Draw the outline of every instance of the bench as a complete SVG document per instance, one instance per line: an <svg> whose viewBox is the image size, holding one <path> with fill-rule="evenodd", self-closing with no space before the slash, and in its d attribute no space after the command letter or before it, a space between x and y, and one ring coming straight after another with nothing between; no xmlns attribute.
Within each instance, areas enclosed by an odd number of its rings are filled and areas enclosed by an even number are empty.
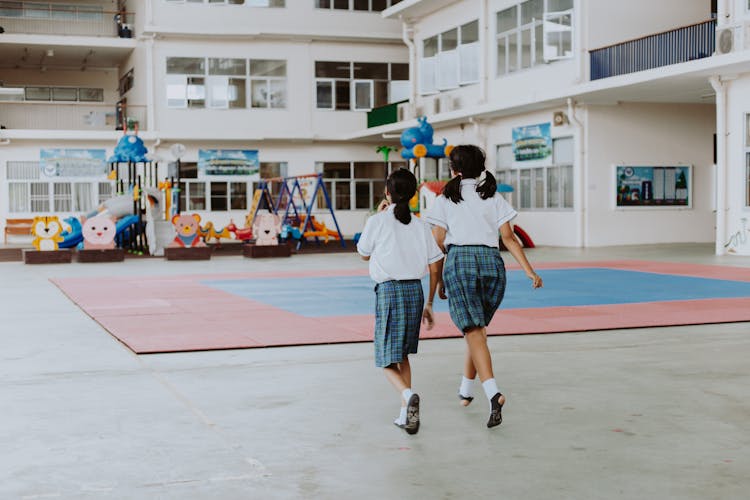
<svg viewBox="0 0 750 500"><path fill-rule="evenodd" d="M31 232L33 224L33 219L6 219L6 224L4 230L4 243L7 244L9 235L22 235L26 236L31 235Z"/></svg>

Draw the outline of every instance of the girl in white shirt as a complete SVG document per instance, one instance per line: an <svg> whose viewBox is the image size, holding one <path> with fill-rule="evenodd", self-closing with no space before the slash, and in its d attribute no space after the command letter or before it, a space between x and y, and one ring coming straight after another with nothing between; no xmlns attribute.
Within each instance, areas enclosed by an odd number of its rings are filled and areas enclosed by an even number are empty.
<svg viewBox="0 0 750 500"><path fill-rule="evenodd" d="M499 390L494 377L491 356L487 344L486 329L503 298L506 280L504 263L499 250L498 228L504 245L518 262L531 280L534 288L542 287L542 280L534 271L514 236L509 221L518 214L496 191L497 185L494 176L485 169L485 156L481 149L472 145L462 145L454 148L449 155L453 177L447 184L424 220L434 225L433 232L439 246L447 251L440 298L444 298L443 288L447 293L451 318L464 335L467 345L463 377L458 396L465 407L473 400L473 380L478 372L485 392L490 402L490 415L486 427L494 427L502 423L502 408L506 398ZM434 296L431 291L428 304L432 302Z"/></svg>
<svg viewBox="0 0 750 500"><path fill-rule="evenodd" d="M439 281L443 253L434 240L429 225L410 214L409 201L417 191L417 180L409 170L400 169L390 175L386 183L388 201L380 204L379 213L369 218L358 242L357 249L364 259L369 261L370 276L376 283L376 312L374 340L376 366L384 368L385 376L402 396L401 413L393 423L410 434L415 434L419 428L419 396L411 391L411 370L408 355L417 352L420 327L420 322L425 322L429 331L434 323L431 307L425 307L421 280L427 273L428 265L430 270L430 291L433 297Z"/></svg>

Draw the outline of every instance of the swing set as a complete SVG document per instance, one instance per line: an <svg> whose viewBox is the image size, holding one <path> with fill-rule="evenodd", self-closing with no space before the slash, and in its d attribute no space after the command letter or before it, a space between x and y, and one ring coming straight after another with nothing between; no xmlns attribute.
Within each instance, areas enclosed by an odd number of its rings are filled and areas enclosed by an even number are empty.
<svg viewBox="0 0 750 500"><path fill-rule="evenodd" d="M339 240L345 249L346 244L335 215L330 196L322 178L322 174L310 174L301 176L270 178L261 180L255 192L250 212L246 219L246 226L251 227L258 211L264 208L281 217L282 223L296 229L299 233L297 247L298 251L305 240L312 237L319 244L322 237L327 244L330 238ZM316 220L312 213L318 202L321 193L335 225L335 232L323 223ZM311 195L303 188L300 179L314 179L314 187ZM275 182L280 186L278 194L274 196L271 188Z"/></svg>

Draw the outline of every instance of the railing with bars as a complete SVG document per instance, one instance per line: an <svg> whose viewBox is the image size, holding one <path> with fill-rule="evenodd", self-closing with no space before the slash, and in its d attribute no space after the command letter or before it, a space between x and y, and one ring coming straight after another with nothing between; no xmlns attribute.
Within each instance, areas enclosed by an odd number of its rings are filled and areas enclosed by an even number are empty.
<svg viewBox="0 0 750 500"><path fill-rule="evenodd" d="M147 129L146 116L146 106L129 105L119 118L115 104L93 104L85 103L67 104L27 102L0 102L0 126L9 129L40 130L114 130L122 128L122 118L132 126L136 124L141 131Z"/></svg>
<svg viewBox="0 0 750 500"><path fill-rule="evenodd" d="M624 42L590 51L591 80L606 78L709 57L713 55L715 48L715 38L716 24L715 19L667 31Z"/></svg>
<svg viewBox="0 0 750 500"><path fill-rule="evenodd" d="M133 13L122 11L107 11L100 6L89 4L82 4L10 1L2 1L0 5L0 24L6 33L93 36L130 38L134 36L135 17Z"/></svg>

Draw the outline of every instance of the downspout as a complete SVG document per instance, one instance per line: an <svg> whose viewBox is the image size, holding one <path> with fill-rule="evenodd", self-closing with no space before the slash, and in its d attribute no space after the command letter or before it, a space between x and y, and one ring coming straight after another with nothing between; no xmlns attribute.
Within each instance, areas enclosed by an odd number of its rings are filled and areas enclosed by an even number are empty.
<svg viewBox="0 0 750 500"><path fill-rule="evenodd" d="M155 34L151 34L147 39L146 49L147 87L146 91L147 107L147 118L148 130L155 133L158 129L155 119L155 106L154 75L155 71L154 64L154 46Z"/></svg>
<svg viewBox="0 0 750 500"><path fill-rule="evenodd" d="M726 82L722 81L720 77L716 76L711 76L709 80L716 94L716 127L717 133L716 210L716 219L715 254L719 256L725 254L724 242L726 241L726 214L727 180L727 111Z"/></svg>
<svg viewBox="0 0 750 500"><path fill-rule="evenodd" d="M410 93L409 102L411 106L416 106L416 94L417 90L416 73L416 48L411 36L413 36L413 26L402 18L402 40L407 47L409 52L409 67Z"/></svg>
<svg viewBox="0 0 750 500"><path fill-rule="evenodd" d="M578 247L583 248L588 247L588 239L587 235L588 223L587 207L588 203L587 188L588 174L585 162L585 152L583 136L584 132L584 124L575 116L575 104L572 98L568 98L567 103L569 120L575 126L574 142L578 160L574 166L574 176L577 171L578 184L577 194L574 204L577 208L578 214L578 221L576 231L576 243Z"/></svg>
<svg viewBox="0 0 750 500"><path fill-rule="evenodd" d="M479 44L481 52L479 64L480 80L480 89L479 93L480 97L480 104L486 103L488 99L489 62L488 55L491 47L495 45L489 43L488 8L488 0L482 0L478 24L479 34Z"/></svg>

